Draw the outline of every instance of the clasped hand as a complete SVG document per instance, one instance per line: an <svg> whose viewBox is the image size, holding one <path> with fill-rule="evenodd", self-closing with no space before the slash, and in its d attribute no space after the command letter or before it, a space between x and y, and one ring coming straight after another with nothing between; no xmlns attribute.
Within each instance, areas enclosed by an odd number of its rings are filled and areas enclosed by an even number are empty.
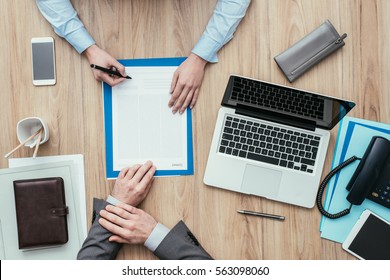
<svg viewBox="0 0 390 280"><path fill-rule="evenodd" d="M131 167L124 168L120 171L119 175L111 192L111 196L121 201L117 206L107 205L105 209L100 211L100 215L99 224L105 228L113 234L108 241L123 243L134 244L143 244L153 230L157 223L154 218L142 210L135 207L141 203L148 193L151 187L153 180L153 176L156 170L151 161L147 161L144 165L135 165Z"/></svg>
<svg viewBox="0 0 390 280"><path fill-rule="evenodd" d="M100 216L99 223L105 228L114 234L108 238L110 242L114 242L132 244L144 244L147 239L157 224L155 219L147 213L140 209L134 207L130 205L122 203L116 206L107 205L105 209L100 211Z"/></svg>
<svg viewBox="0 0 390 280"><path fill-rule="evenodd" d="M133 206L137 206L141 203L148 193L151 187L153 180L153 176L156 170L151 161L148 161L143 165L138 164L131 167L127 167L122 169L119 174L111 193L112 196L117 199L124 203L129 204Z"/></svg>

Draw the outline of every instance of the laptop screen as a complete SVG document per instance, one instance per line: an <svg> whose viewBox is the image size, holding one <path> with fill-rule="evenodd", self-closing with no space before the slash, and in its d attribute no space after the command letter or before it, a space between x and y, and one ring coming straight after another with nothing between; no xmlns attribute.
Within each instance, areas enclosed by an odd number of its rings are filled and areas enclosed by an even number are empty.
<svg viewBox="0 0 390 280"><path fill-rule="evenodd" d="M353 102L322 95L307 91L266 82L249 78L231 75L223 98L222 105L235 108L241 104L253 111L259 111L263 114L276 114L280 117L285 118L295 118L293 119L312 123L317 127L330 130L356 105Z"/></svg>

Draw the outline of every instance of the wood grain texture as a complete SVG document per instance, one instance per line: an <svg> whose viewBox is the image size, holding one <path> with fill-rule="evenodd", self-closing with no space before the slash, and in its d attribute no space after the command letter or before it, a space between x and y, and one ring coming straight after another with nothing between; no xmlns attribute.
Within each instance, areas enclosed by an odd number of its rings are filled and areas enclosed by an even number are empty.
<svg viewBox="0 0 390 280"><path fill-rule="evenodd" d="M289 85L272 58L329 18L337 30L348 34L345 47L322 62L295 82L293 86L355 101L357 105L349 115L388 123L390 119L390 80L388 76L390 69L390 36L388 29L390 22L390 0L253 0L233 39L219 53L219 62L207 66L198 102L193 112L195 175L177 178L157 178L148 198L139 206L170 228L182 218L213 257L219 259L354 259L342 250L341 245L319 238L320 214L316 208L306 209L209 187L202 183L217 114L229 75L233 73ZM73 154L84 154L87 197L87 213L89 221L93 197L106 198L114 183L105 179L105 146L102 107L101 84L94 79L86 58L79 54L64 40L58 37L39 12L33 1L0 1L1 24L0 61L3 68L0 118L2 130L0 135L1 155L5 154L18 144L15 128L18 120L30 116L40 116L48 122L50 129L50 141L39 148L38 156ZM98 0L90 1L74 0L72 2L85 25L99 45L117 58L139 58L187 56L203 32L216 2L207 0ZM57 79L56 86L36 87L32 86L30 39L38 36L51 36L55 39ZM125 245L118 255L118 259L155 259L154 255L143 247ZM244 208L287 216L286 221L280 222L237 214L236 210ZM332 132L324 173L329 173L337 132L337 127ZM15 153L14 157L32 156L33 149L23 148ZM1 157L0 168L8 167L7 160Z"/></svg>

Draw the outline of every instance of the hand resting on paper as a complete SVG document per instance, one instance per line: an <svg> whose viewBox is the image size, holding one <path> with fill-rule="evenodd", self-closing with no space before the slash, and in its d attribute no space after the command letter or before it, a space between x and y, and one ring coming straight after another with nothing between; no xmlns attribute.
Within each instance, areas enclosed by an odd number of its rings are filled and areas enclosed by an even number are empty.
<svg viewBox="0 0 390 280"><path fill-rule="evenodd" d="M144 200L148 193L151 187L153 180L153 176L156 170L156 168L151 161L147 161L146 163L142 165L138 164L131 167L127 167L122 169L119 174L114 186L111 192L111 196L122 202L133 206L137 206Z"/></svg>
<svg viewBox="0 0 390 280"><path fill-rule="evenodd" d="M187 59L178 67L174 74L171 84L170 91L172 95L169 101L168 105L172 110L173 113L179 112L181 114L185 111L188 105L192 109L195 105L198 99L199 91L202 81L204 75L204 71L207 61L200 57L192 53L191 53Z"/></svg>
<svg viewBox="0 0 390 280"><path fill-rule="evenodd" d="M100 211L100 215L99 224L105 228L113 234L109 239L110 242L126 243L131 244L143 244L149 236L157 223L154 218L145 212L134 207L140 204L147 195L151 187L153 180L153 176L157 168L148 160L144 165L137 164L131 167L126 167L121 170L110 195L121 201L117 206L107 205L105 209Z"/></svg>

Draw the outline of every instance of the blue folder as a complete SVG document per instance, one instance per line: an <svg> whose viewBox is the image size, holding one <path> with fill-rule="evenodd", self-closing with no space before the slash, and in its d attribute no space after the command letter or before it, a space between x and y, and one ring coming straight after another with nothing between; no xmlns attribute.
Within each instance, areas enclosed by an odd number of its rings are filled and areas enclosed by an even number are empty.
<svg viewBox="0 0 390 280"><path fill-rule="evenodd" d="M333 161L332 168L334 168L338 165L354 155L361 158L373 136L381 136L390 140L390 125L356 118L345 117L340 124ZM321 237L341 243L343 243L352 228L364 210L368 209L387 220L390 220L390 209L384 207L366 198L361 205L353 205L349 214L343 217L333 220L322 216L320 225ZM346 199L348 192L346 187L359 162L355 162L350 165L334 176L328 185L326 196L324 203L324 208L331 213L335 213L349 207L350 203Z"/></svg>

